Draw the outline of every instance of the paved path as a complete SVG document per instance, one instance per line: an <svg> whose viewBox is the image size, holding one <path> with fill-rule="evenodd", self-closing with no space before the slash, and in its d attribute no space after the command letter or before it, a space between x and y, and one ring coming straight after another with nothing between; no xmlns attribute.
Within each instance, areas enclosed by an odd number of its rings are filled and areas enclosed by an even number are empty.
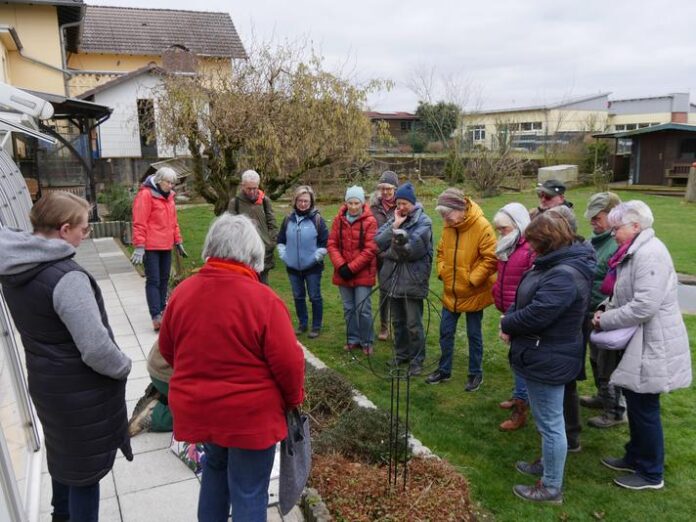
<svg viewBox="0 0 696 522"><path fill-rule="evenodd" d="M119 452L113 470L100 483L101 495L100 522L192 522L196 520L196 510L200 484L198 479L169 449L172 434L144 433L132 439L134 462L128 462ZM96 278L103 293L110 322L118 345L134 362L128 379L126 394L129 414L149 382L145 358L157 335L153 331L145 300L144 280L132 267L120 248L111 238L84 241L75 259ZM50 478L44 461L41 489L41 522L50 522ZM283 520L276 506L268 509L268 520L272 522ZM271 485L271 503L277 502L277 478ZM299 522L302 518L296 508L285 520Z"/></svg>

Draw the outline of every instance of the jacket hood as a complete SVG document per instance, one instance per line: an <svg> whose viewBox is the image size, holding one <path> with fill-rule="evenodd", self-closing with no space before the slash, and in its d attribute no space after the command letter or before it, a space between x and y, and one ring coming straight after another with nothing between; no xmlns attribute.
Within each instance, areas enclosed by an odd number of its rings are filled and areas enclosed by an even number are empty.
<svg viewBox="0 0 696 522"><path fill-rule="evenodd" d="M75 255L75 248L62 239L48 239L24 231L2 228L0 232L0 250L2 254L0 258L0 278L2 284L15 285L23 284L25 279L33 277L33 269L42 264L67 258Z"/></svg>
<svg viewBox="0 0 696 522"><path fill-rule="evenodd" d="M363 206L363 210L361 214L357 217L356 222L364 219L372 215L369 204L364 202ZM341 219L347 220L346 215L347 210L347 206L344 202L341 206L338 214Z"/></svg>
<svg viewBox="0 0 696 522"><path fill-rule="evenodd" d="M596 265L596 258L594 249L586 242L576 242L571 245L547 254L536 258L534 265L540 269L549 269L559 264L566 264L574 267L589 280L593 278Z"/></svg>
<svg viewBox="0 0 696 522"><path fill-rule="evenodd" d="M502 207L499 212L505 213L515 224L521 235L523 235L526 228L530 222L529 210L523 205L519 203L513 202Z"/></svg>
<svg viewBox="0 0 696 522"><path fill-rule="evenodd" d="M466 230L470 228L477 220L483 216L483 211L477 203L466 197L465 199L467 207L466 214L465 218L458 224L450 228L455 228L461 230Z"/></svg>
<svg viewBox="0 0 696 522"><path fill-rule="evenodd" d="M150 175L145 179L141 185L140 190L150 190L155 197L160 197L164 199L165 197L159 186L155 183L154 179L154 175ZM172 197L177 193L172 189L167 193L168 197Z"/></svg>

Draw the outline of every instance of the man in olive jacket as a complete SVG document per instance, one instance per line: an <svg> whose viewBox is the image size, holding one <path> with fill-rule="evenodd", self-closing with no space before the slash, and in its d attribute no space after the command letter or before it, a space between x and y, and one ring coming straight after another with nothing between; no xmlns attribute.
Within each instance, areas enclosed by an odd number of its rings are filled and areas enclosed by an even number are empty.
<svg viewBox="0 0 696 522"><path fill-rule="evenodd" d="M246 170L241 177L241 182L238 193L230 202L228 210L232 215L244 214L256 223L258 232L264 244L265 250L264 269L259 275L260 281L268 286L268 273L274 266L274 252L278 230L270 199L259 189L260 177L255 170Z"/></svg>

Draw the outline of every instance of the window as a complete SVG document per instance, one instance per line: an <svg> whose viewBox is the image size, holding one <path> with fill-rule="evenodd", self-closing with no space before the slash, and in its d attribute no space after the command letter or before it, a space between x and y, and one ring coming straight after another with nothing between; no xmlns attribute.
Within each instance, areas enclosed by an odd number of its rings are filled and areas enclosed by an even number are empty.
<svg viewBox="0 0 696 522"><path fill-rule="evenodd" d="M639 130L641 128L646 128L650 126L650 124L648 123L639 123L638 126Z"/></svg>
<svg viewBox="0 0 696 522"><path fill-rule="evenodd" d="M485 140L486 135L485 130L485 125L475 125L468 127L468 132L470 133L472 141L481 141Z"/></svg>
<svg viewBox="0 0 696 522"><path fill-rule="evenodd" d="M626 129L626 125L624 124L615 124L614 127L617 132L625 131Z"/></svg>
<svg viewBox="0 0 696 522"><path fill-rule="evenodd" d="M636 124L626 124L625 128L626 128L627 131L634 130L636 130L637 126Z"/></svg>
<svg viewBox="0 0 696 522"><path fill-rule="evenodd" d="M522 123L518 125L520 126L520 130L525 131L541 130L542 128L542 123L540 122L522 122Z"/></svg>
<svg viewBox="0 0 696 522"><path fill-rule="evenodd" d="M401 121L400 123L400 127L401 131L407 132L411 130L412 128L412 121Z"/></svg>
<svg viewBox="0 0 696 522"><path fill-rule="evenodd" d="M137 106L141 152L141 157L157 157L157 152L156 129L154 103L152 99L137 99Z"/></svg>

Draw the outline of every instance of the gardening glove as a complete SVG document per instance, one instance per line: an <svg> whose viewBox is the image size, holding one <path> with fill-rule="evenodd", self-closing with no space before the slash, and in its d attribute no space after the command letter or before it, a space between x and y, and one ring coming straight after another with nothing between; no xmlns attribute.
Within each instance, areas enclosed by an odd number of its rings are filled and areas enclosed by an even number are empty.
<svg viewBox="0 0 696 522"><path fill-rule="evenodd" d="M315 252L314 257L317 263L322 263L323 259L327 252L326 248L318 248Z"/></svg>
<svg viewBox="0 0 696 522"><path fill-rule="evenodd" d="M339 275L345 280L349 280L353 278L354 276L353 272L349 269L348 264L345 264L338 268Z"/></svg>
<svg viewBox="0 0 696 522"><path fill-rule="evenodd" d="M130 259L131 263L135 265L142 264L145 253L145 248L142 246L136 246L136 247Z"/></svg>
<svg viewBox="0 0 696 522"><path fill-rule="evenodd" d="M176 243L176 250L179 255L184 258L186 258L189 256L184 248L182 243L178 243L177 245Z"/></svg>

